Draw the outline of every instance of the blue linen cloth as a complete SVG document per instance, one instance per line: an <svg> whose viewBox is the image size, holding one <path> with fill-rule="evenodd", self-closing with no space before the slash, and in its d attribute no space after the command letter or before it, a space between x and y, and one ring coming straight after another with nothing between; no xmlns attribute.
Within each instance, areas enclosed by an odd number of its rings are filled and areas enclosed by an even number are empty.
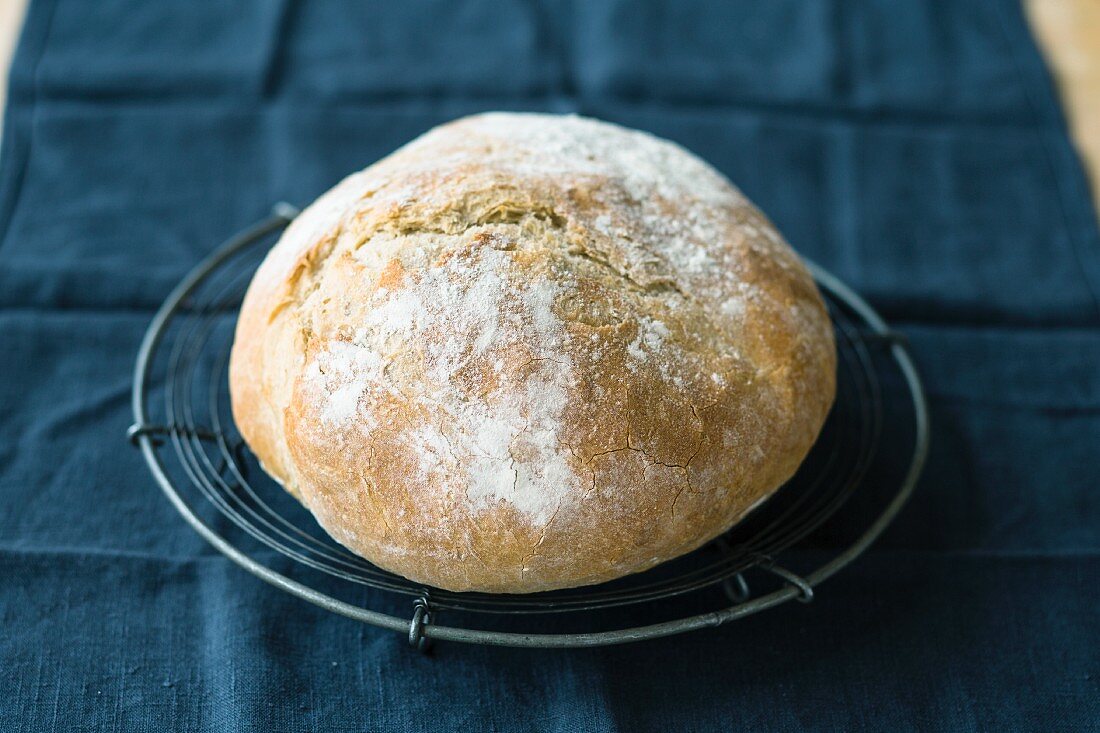
<svg viewBox="0 0 1100 733"><path fill-rule="evenodd" d="M1048 76L1017 3L998 0L655 2L549 0L361 2L33 0L13 65L0 168L0 730L377 731L1096 730L1100 719L1100 490L1100 237L1089 193ZM795 247L851 283L908 337L931 394L934 440L927 472L909 507L868 555L822 587L812 605L791 604L717 629L625 647L567 651L518 650L443 644L431 659L410 652L396 635L326 613L249 577L202 542L158 493L139 455L125 444L132 359L153 311L171 287L212 247L283 200L304 204L342 177L444 120L490 108L576 112L652 131L686 145L728 175L773 218Z"/></svg>

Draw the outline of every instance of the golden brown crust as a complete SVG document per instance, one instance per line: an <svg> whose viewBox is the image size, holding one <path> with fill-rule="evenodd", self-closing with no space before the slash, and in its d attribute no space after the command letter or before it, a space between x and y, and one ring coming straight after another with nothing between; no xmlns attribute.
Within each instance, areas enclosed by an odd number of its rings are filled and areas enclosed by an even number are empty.
<svg viewBox="0 0 1100 733"><path fill-rule="evenodd" d="M233 409L239 428L267 470L303 501L335 539L377 564L414 580L454 590L530 592L599 582L642 570L696 547L730 527L792 474L816 438L834 396L835 356L830 323L810 276L764 216L715 171L673 144L611 125L574 117L496 113L466 118L436 129L328 192L291 225L253 280L242 309L230 366Z"/></svg>

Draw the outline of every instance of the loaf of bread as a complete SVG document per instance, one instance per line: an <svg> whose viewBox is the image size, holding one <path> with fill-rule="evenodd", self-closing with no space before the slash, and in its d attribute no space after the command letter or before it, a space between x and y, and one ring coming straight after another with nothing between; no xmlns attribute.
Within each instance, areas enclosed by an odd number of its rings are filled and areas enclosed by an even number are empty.
<svg viewBox="0 0 1100 733"><path fill-rule="evenodd" d="M808 271L765 217L720 174L682 148L647 134L576 116L492 113L459 120L436 128L328 191L292 223L256 273L243 304L230 363L231 406L241 433L268 472L305 505L334 539L377 565L418 582L447 589L522 593L597 583L640 571L696 548L731 527L793 474L815 440L835 395L835 357L831 323Z"/></svg>

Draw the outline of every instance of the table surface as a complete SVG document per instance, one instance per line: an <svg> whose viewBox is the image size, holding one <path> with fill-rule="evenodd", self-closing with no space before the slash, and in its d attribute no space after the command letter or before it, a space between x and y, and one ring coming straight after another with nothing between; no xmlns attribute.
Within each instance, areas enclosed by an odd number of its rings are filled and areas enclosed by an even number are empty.
<svg viewBox="0 0 1100 733"><path fill-rule="evenodd" d="M1100 210L1100 3L1095 0L1026 0L1025 5L1035 35L1052 69L1065 106L1072 136L1085 161L1092 184L1093 199Z"/></svg>
<svg viewBox="0 0 1100 733"><path fill-rule="evenodd" d="M0 0L0 65L0 108L5 104L8 68L13 54L25 11L27 0Z"/></svg>

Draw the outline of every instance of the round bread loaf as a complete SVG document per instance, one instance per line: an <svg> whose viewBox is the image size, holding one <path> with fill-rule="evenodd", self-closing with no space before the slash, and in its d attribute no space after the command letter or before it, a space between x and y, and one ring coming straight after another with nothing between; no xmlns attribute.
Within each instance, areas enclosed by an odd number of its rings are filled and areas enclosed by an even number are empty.
<svg viewBox="0 0 1100 733"><path fill-rule="evenodd" d="M414 580L446 589L520 593L597 583L652 567L701 545L733 525L792 475L815 440L835 395L835 352L830 321L809 273L766 218L721 175L684 149L644 133L574 116L492 113L466 118L436 128L324 194L292 223L254 276L241 312L229 368L236 425L268 472L301 501L336 540L377 565Z"/></svg>

